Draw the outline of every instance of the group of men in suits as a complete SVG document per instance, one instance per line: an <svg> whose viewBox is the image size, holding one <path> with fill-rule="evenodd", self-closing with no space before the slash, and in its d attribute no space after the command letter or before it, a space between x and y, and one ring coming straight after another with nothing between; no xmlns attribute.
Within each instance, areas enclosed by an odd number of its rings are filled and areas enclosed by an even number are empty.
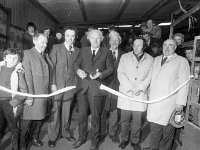
<svg viewBox="0 0 200 150"><path fill-rule="evenodd" d="M160 146L164 149L170 149L174 133L174 129L169 123L169 118L174 109L178 111L182 110L186 102L188 88L187 86L180 90L173 96L162 103L149 104L148 109L146 104L145 104L118 97L110 93L106 93L99 88L102 83L133 98L147 100L148 88L150 85L150 100L167 95L185 81L189 76L188 62L185 59L175 54L176 42L171 39L166 40L163 45L163 55L156 57L155 61L150 55L144 52L145 46L145 41L141 38L136 38L133 45L133 51L125 54L118 48L121 41L120 35L115 31L110 32L109 37L109 48L101 47L101 43L104 39L101 31L94 29L88 32L87 37L91 46L85 47L80 50L73 45L78 31L72 27L67 27L64 31L64 35L65 39L64 43L54 45L49 56L44 53L47 43L47 37L43 34L36 34L33 38L34 47L30 50L24 51L23 65L25 70L25 75L28 87L29 93L34 94L46 94L68 86L76 86L76 90L74 90L54 96L52 103L53 107L48 120L48 127L49 147L55 147L60 134L69 141L74 142L72 147L77 148L86 142L87 138L88 115L89 109L92 117L91 124L91 145L90 150L97 150L100 142L108 132L113 142L119 142L118 134L117 130L121 120L121 142L119 146L123 149L127 146L129 137L129 131L131 131L131 142L134 149L140 149L139 145L143 113L147 110L147 118L151 125L151 149L158 150ZM46 113L48 100L45 98L28 98L25 105L21 123L21 143L20 145L22 149L27 147L29 134L33 133L32 141L34 146L42 146L43 144L39 139L39 131L44 119L47 115ZM79 136L77 140L72 135L70 129L70 108L76 92L77 93L79 117L78 128ZM109 130L105 132L107 119L109 113ZM163 58L168 58L165 62L161 64ZM130 120L131 116L133 121L130 128ZM166 109L165 105L171 105ZM58 132L61 126L61 133Z"/></svg>

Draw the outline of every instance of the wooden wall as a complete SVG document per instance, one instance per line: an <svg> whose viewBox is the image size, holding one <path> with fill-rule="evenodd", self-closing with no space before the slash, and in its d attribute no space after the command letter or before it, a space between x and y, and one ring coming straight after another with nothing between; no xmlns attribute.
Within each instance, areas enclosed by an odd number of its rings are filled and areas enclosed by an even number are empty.
<svg viewBox="0 0 200 150"><path fill-rule="evenodd" d="M0 2L3 6L7 8L11 8L11 24L21 28L25 29L27 22L34 22L37 27L39 31L45 27L43 26L49 26L53 29L55 28L56 24L49 18L40 10L27 0L0 0Z"/></svg>

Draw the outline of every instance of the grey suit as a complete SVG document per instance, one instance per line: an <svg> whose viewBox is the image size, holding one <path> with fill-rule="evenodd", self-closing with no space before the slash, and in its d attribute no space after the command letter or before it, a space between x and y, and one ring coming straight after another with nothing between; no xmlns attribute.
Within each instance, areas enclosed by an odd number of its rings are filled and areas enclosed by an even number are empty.
<svg viewBox="0 0 200 150"><path fill-rule="evenodd" d="M79 49L75 47L74 46L74 51L70 54L69 49L68 51L64 44L65 43L59 44L54 45L52 51L51 49L50 57L55 67L55 71L54 76L55 74L56 85L58 89L61 89L65 87L71 86L75 86L76 84L76 77L74 69L73 64L78 55L79 51ZM59 128L61 123L62 123L61 128L62 126L62 136L64 137L68 137L68 135L70 124L69 120L70 110L71 103L74 97L75 90L71 90L68 92L66 92L62 94L57 95L54 97L53 108L55 112L51 117L49 120L48 127L48 132L49 140L54 141L57 139L59 132ZM62 115L60 113L61 111Z"/></svg>

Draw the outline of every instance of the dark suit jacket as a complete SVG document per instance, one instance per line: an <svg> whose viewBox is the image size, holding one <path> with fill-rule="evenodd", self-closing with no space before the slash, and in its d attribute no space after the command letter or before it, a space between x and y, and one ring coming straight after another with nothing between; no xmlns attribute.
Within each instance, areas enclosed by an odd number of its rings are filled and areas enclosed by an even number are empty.
<svg viewBox="0 0 200 150"><path fill-rule="evenodd" d="M107 78L106 82L108 87L112 88L114 90L119 91L119 81L117 75L117 71L119 63L121 57L124 53L120 48L118 51L118 55L116 61L114 63L114 71L113 75ZM112 94L108 92L109 93L106 93L107 98L106 96L105 106L104 109L108 111L113 110L117 108L117 102L118 98L117 96Z"/></svg>
<svg viewBox="0 0 200 150"><path fill-rule="evenodd" d="M75 71L74 73L69 72L68 65L72 65L72 64L68 64L67 55L69 52L66 48L63 42L62 44L58 44L54 45L52 51L51 49L50 57L55 67L55 74L54 72L57 88L60 89L61 89L68 86L75 86L76 84L76 75ZM74 54L70 56L73 56L73 64L78 55L80 50L76 47L74 45ZM65 99L72 97L74 94L75 90L71 90L66 93L67 94L67 98L65 95ZM62 99L63 94L60 94L54 97L58 100ZM70 82L67 81L70 80ZM73 76L71 75L74 74Z"/></svg>
<svg viewBox="0 0 200 150"><path fill-rule="evenodd" d="M27 84L29 93L32 94L48 94L49 92L49 86L50 84L54 84L52 80L52 83L48 82L51 80L50 77L50 73L52 72L53 68L53 64L49 58L47 54L46 57L46 61L39 52L33 47L32 49L24 51L24 57L22 62L24 69L25 73L25 77ZM24 108L23 112L23 116L22 118L26 120L41 120L45 118L46 116L47 98L34 98L34 101L32 106L29 106L25 105Z"/></svg>
<svg viewBox="0 0 200 150"><path fill-rule="evenodd" d="M22 34L22 44L23 50L25 50L30 49L34 47L33 39L31 35L25 32L25 33Z"/></svg>
<svg viewBox="0 0 200 150"><path fill-rule="evenodd" d="M111 51L106 48L100 47L93 61L92 60L92 54L91 47L84 47L86 48L82 48L81 52L80 52L78 57L75 63L75 71L77 72L78 69L82 69L83 70L88 74L87 78L84 79L78 78L77 83L77 92L82 92L83 95L88 89L92 96L104 96L103 92L99 89L100 84L105 84L108 77L111 76L114 70L113 57ZM90 79L89 74L95 75L97 68L102 74L102 78L99 78L95 80Z"/></svg>

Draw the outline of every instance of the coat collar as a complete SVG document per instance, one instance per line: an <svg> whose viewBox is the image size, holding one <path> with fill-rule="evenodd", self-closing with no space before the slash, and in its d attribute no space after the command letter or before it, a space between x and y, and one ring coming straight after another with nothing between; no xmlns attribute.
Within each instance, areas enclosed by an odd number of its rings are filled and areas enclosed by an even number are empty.
<svg viewBox="0 0 200 150"><path fill-rule="evenodd" d="M177 57L177 54L175 53L171 55L172 56L165 61L167 62L171 61Z"/></svg>
<svg viewBox="0 0 200 150"><path fill-rule="evenodd" d="M143 56L139 62L137 63L139 63L146 59L147 55L145 51L143 54ZM130 55L132 59L137 60L136 56L134 55L133 51L129 52L132 54Z"/></svg>

